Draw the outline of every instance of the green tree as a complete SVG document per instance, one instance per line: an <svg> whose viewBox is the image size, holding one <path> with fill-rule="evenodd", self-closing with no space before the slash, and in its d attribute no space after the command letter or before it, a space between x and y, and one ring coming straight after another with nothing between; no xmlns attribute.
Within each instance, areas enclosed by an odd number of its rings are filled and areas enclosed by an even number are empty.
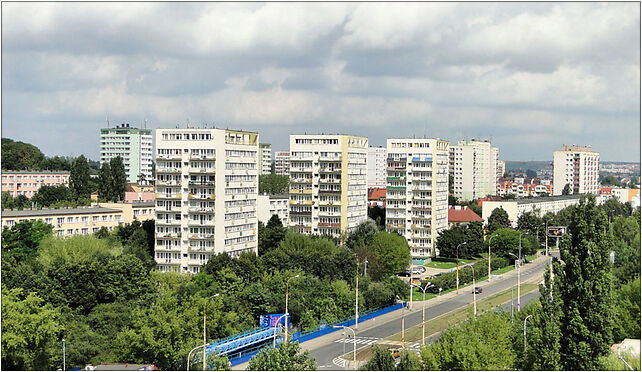
<svg viewBox="0 0 642 372"><path fill-rule="evenodd" d="M1 138L2 166L2 170L38 170L41 164L45 159L44 154L36 147L30 144L18 141L14 141L8 138Z"/></svg>
<svg viewBox="0 0 642 372"><path fill-rule="evenodd" d="M68 158L57 156L53 157L47 158L40 164L40 169L44 170L55 171L71 171L71 162Z"/></svg>
<svg viewBox="0 0 642 372"><path fill-rule="evenodd" d="M112 174L111 167L109 162L104 162L101 166L99 176L99 181L98 194L99 198L109 201L115 201L114 194Z"/></svg>
<svg viewBox="0 0 642 372"><path fill-rule="evenodd" d="M621 216L622 217L627 217L631 215L632 209L630 203L620 203L616 197L611 197L599 206L601 210L602 209L606 214L609 220L609 221L613 221L615 217Z"/></svg>
<svg viewBox="0 0 642 372"><path fill-rule="evenodd" d="M125 194L127 181L127 177L122 157L118 156L111 159L110 164L112 184L112 196L114 200L125 200Z"/></svg>
<svg viewBox="0 0 642 372"><path fill-rule="evenodd" d="M267 371L286 370L293 371L316 370L317 366L315 360L309 355L309 351L302 352L298 342L285 342L280 344L277 348L266 348L250 359L247 370L262 371Z"/></svg>
<svg viewBox="0 0 642 372"><path fill-rule="evenodd" d="M259 255L261 256L267 252L276 248L285 237L286 231L287 229L285 228L277 215L273 215L270 219L265 227L259 221L258 236L258 247Z"/></svg>
<svg viewBox="0 0 642 372"><path fill-rule="evenodd" d="M521 250L522 256L534 253L538 245L533 245L534 237L530 240L528 235L522 234L518 230L514 230L509 228L503 228L495 231L492 235L493 237L491 241L491 251L493 255L495 255L507 258L512 259L510 254L517 256L519 255L520 237L521 234Z"/></svg>
<svg viewBox="0 0 642 372"><path fill-rule="evenodd" d="M386 278L407 268L411 260L410 251L406 239L396 234L392 234L385 232L378 232L373 237L368 247L374 254L374 262L368 264L370 275L376 280Z"/></svg>
<svg viewBox="0 0 642 372"><path fill-rule="evenodd" d="M373 355L366 364L361 367L360 370L373 371L391 371L395 370L395 361L390 352L390 351L379 346L376 345L372 347Z"/></svg>
<svg viewBox="0 0 642 372"><path fill-rule="evenodd" d="M397 367L397 371L409 371L422 370L422 366L418 356L415 352L411 352L405 349L401 352L399 365Z"/></svg>
<svg viewBox="0 0 642 372"><path fill-rule="evenodd" d="M604 186L614 186L621 187L622 185L616 178L610 175L607 175L600 180L600 184Z"/></svg>
<svg viewBox="0 0 642 372"><path fill-rule="evenodd" d="M545 236L544 227L545 229L544 222L535 212L529 211L519 216L517 223L517 229L533 236L538 236L542 237Z"/></svg>
<svg viewBox="0 0 642 372"><path fill-rule="evenodd" d="M536 178L537 176L537 172L530 169L527 169L526 172L526 176L529 178Z"/></svg>
<svg viewBox="0 0 642 372"><path fill-rule="evenodd" d="M70 203L73 199L69 188L63 185L52 186L44 185L46 186L41 186L32 198L32 201L37 204L38 208L45 207L49 207L55 205L59 203L64 202Z"/></svg>
<svg viewBox="0 0 642 372"><path fill-rule="evenodd" d="M376 222L372 219L367 219L367 220L359 224L347 237L345 244L347 247L353 250L358 246L366 245L369 244L375 234L379 232L379 229Z"/></svg>
<svg viewBox="0 0 642 372"><path fill-rule="evenodd" d="M259 193L261 194L266 193L272 195L284 194L288 192L289 182L289 176L282 176L274 174L267 174L263 175L259 175Z"/></svg>
<svg viewBox="0 0 642 372"><path fill-rule="evenodd" d="M502 208L495 208L491 213L488 219L487 230L487 234L489 235L493 233L497 230L501 228L507 228L511 227L509 218L507 212Z"/></svg>
<svg viewBox="0 0 642 372"><path fill-rule="evenodd" d="M50 370L60 367L52 362L52 344L58 344L60 340L59 335L62 329L58 320L60 313L33 293L23 295L23 290L19 288L8 290L2 287L2 370Z"/></svg>
<svg viewBox="0 0 642 372"><path fill-rule="evenodd" d="M561 320L562 316L561 305L562 300L559 291L559 287L554 287L550 269L547 268L544 277L544 284L539 285L541 309L534 317L532 322L535 329L535 335L528 341L531 346L530 358L523 358L521 367L524 369L543 370L559 370L561 367ZM559 262L555 262L556 267L560 265Z"/></svg>
<svg viewBox="0 0 642 372"><path fill-rule="evenodd" d="M383 229L385 227L386 215L386 209L382 207L375 205L374 206L368 207L368 217L376 222L379 227Z"/></svg>
<svg viewBox="0 0 642 372"><path fill-rule="evenodd" d="M570 185L571 184L566 184L563 189L562 191L562 195L569 195L573 193L573 191Z"/></svg>
<svg viewBox="0 0 642 372"><path fill-rule="evenodd" d="M640 336L640 313L641 307L640 300L640 277L637 278L622 286L615 292L615 299L613 303L613 317L614 321L613 342L618 343L627 338L636 338Z"/></svg>
<svg viewBox="0 0 642 372"><path fill-rule="evenodd" d="M2 232L2 251L9 253L16 258L17 262L35 258L37 253L38 247L42 240L52 235L52 229L51 225L47 224L40 220L28 220L17 223L10 228L4 228Z"/></svg>
<svg viewBox="0 0 642 372"><path fill-rule="evenodd" d="M69 181L69 186L75 200L83 198L89 198L92 191L90 183L89 166L84 155L80 155L72 164Z"/></svg>

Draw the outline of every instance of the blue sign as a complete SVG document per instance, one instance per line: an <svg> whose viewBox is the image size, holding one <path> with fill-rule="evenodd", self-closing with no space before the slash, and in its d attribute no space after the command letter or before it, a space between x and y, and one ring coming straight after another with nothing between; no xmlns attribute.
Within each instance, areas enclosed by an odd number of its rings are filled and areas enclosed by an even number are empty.
<svg viewBox="0 0 642 372"><path fill-rule="evenodd" d="M283 325L285 325L285 321L286 317L284 315L286 314L268 314L266 315L261 315L260 318L260 326L263 327L273 327L278 324ZM288 319L288 324L290 324L289 319L291 315L287 317Z"/></svg>

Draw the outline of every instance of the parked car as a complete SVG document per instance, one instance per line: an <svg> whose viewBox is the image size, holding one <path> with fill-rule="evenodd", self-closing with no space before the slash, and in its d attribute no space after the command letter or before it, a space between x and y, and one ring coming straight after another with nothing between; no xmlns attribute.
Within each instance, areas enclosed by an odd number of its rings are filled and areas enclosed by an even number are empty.
<svg viewBox="0 0 642 372"><path fill-rule="evenodd" d="M397 358L400 357L401 350L397 348L393 349L390 349L390 352L393 358Z"/></svg>
<svg viewBox="0 0 642 372"><path fill-rule="evenodd" d="M481 294L482 292L482 288L480 287L475 287L473 293L476 294Z"/></svg>
<svg viewBox="0 0 642 372"><path fill-rule="evenodd" d="M421 271L419 267L413 267L411 271L413 275L417 275L421 274Z"/></svg>
<svg viewBox="0 0 642 372"><path fill-rule="evenodd" d="M397 273L397 276L402 276L409 277L411 274L410 270L404 270L403 272Z"/></svg>

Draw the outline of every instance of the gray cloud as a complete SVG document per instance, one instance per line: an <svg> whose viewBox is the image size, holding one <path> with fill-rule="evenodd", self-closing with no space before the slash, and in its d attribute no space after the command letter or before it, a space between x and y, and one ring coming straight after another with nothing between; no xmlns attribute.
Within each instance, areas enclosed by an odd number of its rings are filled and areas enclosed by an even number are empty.
<svg viewBox="0 0 642 372"><path fill-rule="evenodd" d="M153 128L205 122L235 128L258 130L263 141L272 142L274 150L286 149L290 132L337 132L368 136L372 144L383 145L387 137L427 135L455 141L462 138L492 138L503 159L550 159L552 151L564 143L591 143L605 160L637 160L640 153L640 5L636 3L141 3L16 3L2 3L2 86L3 100L2 135L34 143L50 154L82 153L97 159L99 130L108 114L113 124L121 121L139 125L146 119Z"/></svg>

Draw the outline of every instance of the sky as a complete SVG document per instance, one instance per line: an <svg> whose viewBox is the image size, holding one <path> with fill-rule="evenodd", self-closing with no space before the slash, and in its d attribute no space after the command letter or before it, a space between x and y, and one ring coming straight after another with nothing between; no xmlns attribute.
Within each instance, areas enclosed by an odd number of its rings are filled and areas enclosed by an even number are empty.
<svg viewBox="0 0 642 372"><path fill-rule="evenodd" d="M340 133L367 136L371 146L385 146L387 137L437 137L454 143L462 139L488 139L500 149L500 160L552 160L552 153L564 144L591 145L605 161L640 161L640 3L131 3L34 3L2 2L2 136L36 144L46 155L85 155L92 159L99 159L99 128L124 123L141 127L146 119L148 128L169 128L204 125L258 131L262 142L272 143L272 150L288 150L289 133Z"/></svg>

